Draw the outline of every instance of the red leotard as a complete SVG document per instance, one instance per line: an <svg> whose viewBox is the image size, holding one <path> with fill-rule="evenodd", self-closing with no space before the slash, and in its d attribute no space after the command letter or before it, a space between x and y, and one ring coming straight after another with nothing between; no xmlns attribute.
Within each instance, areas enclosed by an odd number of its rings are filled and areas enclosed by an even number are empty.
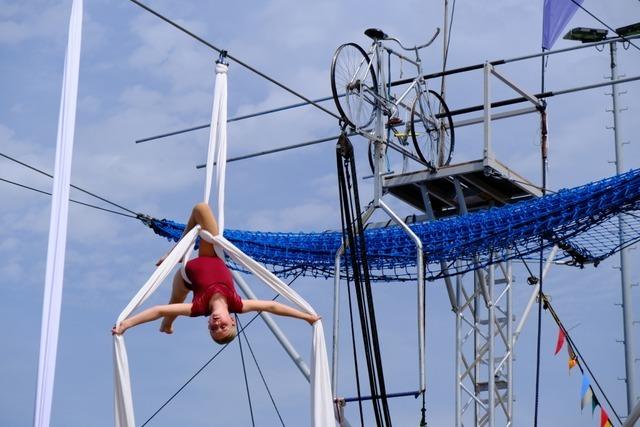
<svg viewBox="0 0 640 427"><path fill-rule="evenodd" d="M209 301L213 295L219 293L226 299L230 313L238 313L242 312L242 301L235 289L231 273L222 260L216 256L201 256L189 261L186 266L186 272L191 284L186 283L187 287L193 291L193 298L191 312L191 317L202 316L207 316L211 314L211 309L209 306Z"/></svg>

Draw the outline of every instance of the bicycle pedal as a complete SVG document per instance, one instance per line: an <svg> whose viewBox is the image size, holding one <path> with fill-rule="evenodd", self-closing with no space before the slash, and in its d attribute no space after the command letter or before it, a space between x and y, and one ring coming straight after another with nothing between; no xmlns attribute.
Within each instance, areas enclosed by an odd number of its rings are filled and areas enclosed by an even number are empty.
<svg viewBox="0 0 640 427"><path fill-rule="evenodd" d="M389 119L387 123L387 127L391 127L400 125L404 124L403 120L398 117L393 117Z"/></svg>

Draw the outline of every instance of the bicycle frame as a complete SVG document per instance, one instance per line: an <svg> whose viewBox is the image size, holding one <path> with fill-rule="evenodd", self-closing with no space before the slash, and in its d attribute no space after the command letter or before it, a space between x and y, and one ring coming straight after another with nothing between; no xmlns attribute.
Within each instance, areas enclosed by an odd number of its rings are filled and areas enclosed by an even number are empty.
<svg viewBox="0 0 640 427"><path fill-rule="evenodd" d="M389 117L393 116L400 110L400 106L409 111L412 108L403 102L412 90L415 90L416 96L420 93L427 90L426 83L422 76L422 69L420 57L417 48L415 52L417 59L413 60L405 56L382 44L382 41L374 41L371 45L368 52L368 61L362 63L361 66L366 66L366 72L361 80L363 80L367 77L375 62L376 73L379 77L379 86L378 90L374 91L367 87L363 87L362 90L370 95L374 99L373 105L381 107ZM392 102L389 98L386 90L382 90L383 96L378 93L381 89L385 87L385 74L381 59L383 50L395 56L412 64L417 67L417 76L403 93ZM369 102L371 102L366 96L365 99Z"/></svg>

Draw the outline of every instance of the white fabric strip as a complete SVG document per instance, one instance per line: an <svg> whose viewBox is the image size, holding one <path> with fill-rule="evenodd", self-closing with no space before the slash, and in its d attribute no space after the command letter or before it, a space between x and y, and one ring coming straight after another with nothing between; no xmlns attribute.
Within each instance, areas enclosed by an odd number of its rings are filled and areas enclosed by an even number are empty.
<svg viewBox="0 0 640 427"><path fill-rule="evenodd" d="M220 234L224 231L224 203L227 148L227 77L228 65L221 63L216 63L215 72L216 72L208 147L205 178L205 190L203 199L205 203L209 203L214 169L217 183L217 204L212 211L217 214L217 221ZM194 250L185 252L182 263L181 270L182 279L187 283L191 283L186 273L186 265ZM224 254L218 247L214 248L219 258L224 259Z"/></svg>
<svg viewBox="0 0 640 427"><path fill-rule="evenodd" d="M311 369L311 426L318 427L335 426L327 352L322 321L318 321L313 324L312 355L310 363ZM307 301L302 298L299 294L289 287L263 266L248 256L221 235L213 236L204 230L200 232L201 238L214 242L223 248L226 253L239 264L246 268L273 290L281 295L307 313L317 314Z"/></svg>
<svg viewBox="0 0 640 427"><path fill-rule="evenodd" d="M227 148L227 77L228 65L221 63L216 63L216 74L214 98L211 120L208 152L206 166L206 177L204 199L205 203L209 203L212 184L213 172L215 168L217 200L217 205L213 206L213 210L216 214L220 235L224 230L224 207Z"/></svg>
<svg viewBox="0 0 640 427"><path fill-rule="evenodd" d="M68 212L71 168L75 126L82 28L83 0L74 0L72 5L69 28L68 43L65 60L56 149L52 196L52 204L45 279L37 385L34 413L34 426L39 427L49 426L50 421L56 362L62 292L68 219Z"/></svg>
<svg viewBox="0 0 640 427"><path fill-rule="evenodd" d="M123 335L114 335L114 379L115 401L115 426L120 427L135 427L135 420L127 354ZM120 314L116 322L117 325L125 319L153 293L172 271L185 252L190 250L200 230L198 225L182 238L130 302Z"/></svg>

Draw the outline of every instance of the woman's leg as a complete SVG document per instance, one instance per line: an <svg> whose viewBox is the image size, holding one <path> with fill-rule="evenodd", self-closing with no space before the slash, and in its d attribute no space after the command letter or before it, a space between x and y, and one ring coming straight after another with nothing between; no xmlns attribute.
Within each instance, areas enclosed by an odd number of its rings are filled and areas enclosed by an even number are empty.
<svg viewBox="0 0 640 427"><path fill-rule="evenodd" d="M219 232L218 225L208 204L204 203L195 204L185 229L185 233L191 230L196 224L201 226L202 229L207 231L215 237ZM215 256L215 252L212 244L200 239L199 254L201 256Z"/></svg>
<svg viewBox="0 0 640 427"><path fill-rule="evenodd" d="M175 274L173 279L171 296L168 304L175 304L184 302L187 296L190 291L186 286L181 274L179 269ZM160 328L160 331L170 334L173 333L173 323L177 316L165 316L162 321Z"/></svg>
<svg viewBox="0 0 640 427"><path fill-rule="evenodd" d="M214 236L219 233L218 225L208 204L204 203L197 203L194 207L185 227L183 234L181 238L185 235L197 225L200 225L203 230L206 230ZM213 245L201 239L199 249L199 256L216 256ZM155 263L158 267L169 254L168 252Z"/></svg>

